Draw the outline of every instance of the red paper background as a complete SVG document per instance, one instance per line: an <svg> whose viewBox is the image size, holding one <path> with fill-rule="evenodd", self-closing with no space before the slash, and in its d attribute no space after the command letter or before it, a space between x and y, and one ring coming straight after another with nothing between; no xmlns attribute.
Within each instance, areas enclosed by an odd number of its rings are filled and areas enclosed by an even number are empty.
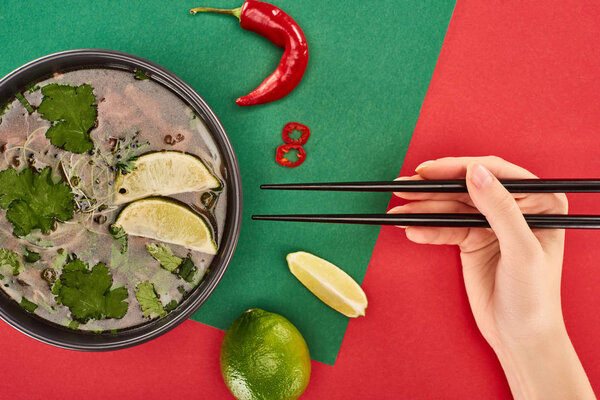
<svg viewBox="0 0 600 400"><path fill-rule="evenodd" d="M500 155L545 177L600 177L598 128L600 124L600 4L596 1L498 1L459 0L401 173L409 174L420 161L448 155ZM423 247L407 242L401 229L385 228L381 231L363 286L370 300L366 318L351 321L335 367L314 362L311 382L304 399L404 398L419 399L511 398L497 359L479 334L470 313L464 291L456 249L449 247ZM56 398L116 398L143 399L174 398L229 398L219 374L218 351L223 332L189 321L155 341L131 349L101 354L81 353L57 349L37 342L0 323L0 350L5 384L0 397L9 399ZM600 331L600 273L596 259L600 254L600 232L573 231L568 233L563 282L563 302L567 328L596 392L600 393L600 351L598 335ZM571 196L571 212L599 212L597 195Z"/></svg>

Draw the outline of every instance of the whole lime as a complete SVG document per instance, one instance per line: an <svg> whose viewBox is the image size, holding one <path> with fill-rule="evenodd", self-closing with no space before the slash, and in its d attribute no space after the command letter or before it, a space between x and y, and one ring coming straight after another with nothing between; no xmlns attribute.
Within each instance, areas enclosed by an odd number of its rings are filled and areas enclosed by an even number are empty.
<svg viewBox="0 0 600 400"><path fill-rule="evenodd" d="M226 332L221 346L220 361L222 375L229 390L239 400L287 400L297 399L308 385L311 367L309 351L304 339L295 326L283 316L260 309L249 309L233 322Z"/></svg>

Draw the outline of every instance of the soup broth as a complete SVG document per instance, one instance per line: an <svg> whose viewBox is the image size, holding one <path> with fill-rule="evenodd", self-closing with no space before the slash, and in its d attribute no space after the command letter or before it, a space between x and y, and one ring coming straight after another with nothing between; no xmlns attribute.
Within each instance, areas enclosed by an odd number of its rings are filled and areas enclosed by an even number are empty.
<svg viewBox="0 0 600 400"><path fill-rule="evenodd" d="M174 244L132 235L127 235L127 249L109 230L126 204L115 202L115 180L118 173L135 172L135 158L156 151L176 151L196 156L220 182L220 187L201 191L168 194L168 198L185 205L200 217L209 227L218 249L225 220L227 189L224 184L227 173L216 144L200 117L176 95L144 74L112 69L81 69L55 75L24 91L8 104L0 123L0 170L13 169L18 172L30 167L38 171L50 166L54 181L66 183L74 196L75 205L73 217L65 221L56 221L51 232L43 233L38 229L22 236L17 236L4 208L0 210L0 249L18 257L21 269L7 262L0 262L0 282L4 293L38 316L53 323L77 329L96 332L114 331L139 325L164 315L174 309L201 281L215 256ZM76 87L86 84L93 88L97 118L89 133L93 146L90 150L80 154L68 151L52 144L46 133L53 124L36 111L44 99L42 89L51 83ZM82 260L88 267L88 272L99 263L105 264L112 279L111 289L123 287L127 290L127 311L122 317L78 318L57 297L64 266L74 260ZM147 245L162 245L178 259L193 263L193 273L184 278L176 272L167 269L147 250ZM144 313L136 295L136 286L148 282L165 312Z"/></svg>

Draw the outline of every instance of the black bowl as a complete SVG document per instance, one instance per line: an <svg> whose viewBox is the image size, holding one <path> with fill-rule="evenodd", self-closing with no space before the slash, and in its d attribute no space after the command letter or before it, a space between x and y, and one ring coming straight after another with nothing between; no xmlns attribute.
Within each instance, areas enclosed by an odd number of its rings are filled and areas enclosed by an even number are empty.
<svg viewBox="0 0 600 400"><path fill-rule="evenodd" d="M15 70L0 80L0 105L4 103L33 83L48 77L54 73L89 67L111 68L130 71L140 69L149 73L152 79L176 94L202 118L212 134L222 154L227 172L225 179L228 190L226 219L219 252L210 265L210 270L203 280L179 306L165 317L136 327L121 330L115 333L96 333L74 330L54 324L27 312L4 292L0 289L0 317L18 330L40 341L60 347L77 350L96 351L112 350L129 347L148 341L170 330L191 316L209 297L224 274L233 254L239 235L241 223L242 200L241 183L239 168L232 146L223 127L214 113L201 96L176 75L160 66L142 58L117 51L94 49L80 49L56 53L32 61Z"/></svg>

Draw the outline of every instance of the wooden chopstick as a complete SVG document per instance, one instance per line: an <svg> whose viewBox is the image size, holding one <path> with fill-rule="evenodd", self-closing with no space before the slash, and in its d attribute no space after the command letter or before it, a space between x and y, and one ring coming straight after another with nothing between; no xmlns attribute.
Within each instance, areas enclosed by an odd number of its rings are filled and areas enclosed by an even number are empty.
<svg viewBox="0 0 600 400"><path fill-rule="evenodd" d="M388 225L411 226L458 227L487 228L489 224L482 214L433 214L335 214L291 215L253 215L252 220L259 220L303 222L338 223L345 224ZM600 216L594 215L580 215L526 214L525 218L531 228L548 229L600 229Z"/></svg>
<svg viewBox="0 0 600 400"><path fill-rule="evenodd" d="M442 193L463 193L467 191L465 180L424 180L420 181L412 180L386 181L358 182L303 183L275 184L260 185L260 189L279 190L297 190L330 191L375 192L419 192ZM528 179L526 180L501 180L502 183L511 193L600 193L600 179Z"/></svg>

